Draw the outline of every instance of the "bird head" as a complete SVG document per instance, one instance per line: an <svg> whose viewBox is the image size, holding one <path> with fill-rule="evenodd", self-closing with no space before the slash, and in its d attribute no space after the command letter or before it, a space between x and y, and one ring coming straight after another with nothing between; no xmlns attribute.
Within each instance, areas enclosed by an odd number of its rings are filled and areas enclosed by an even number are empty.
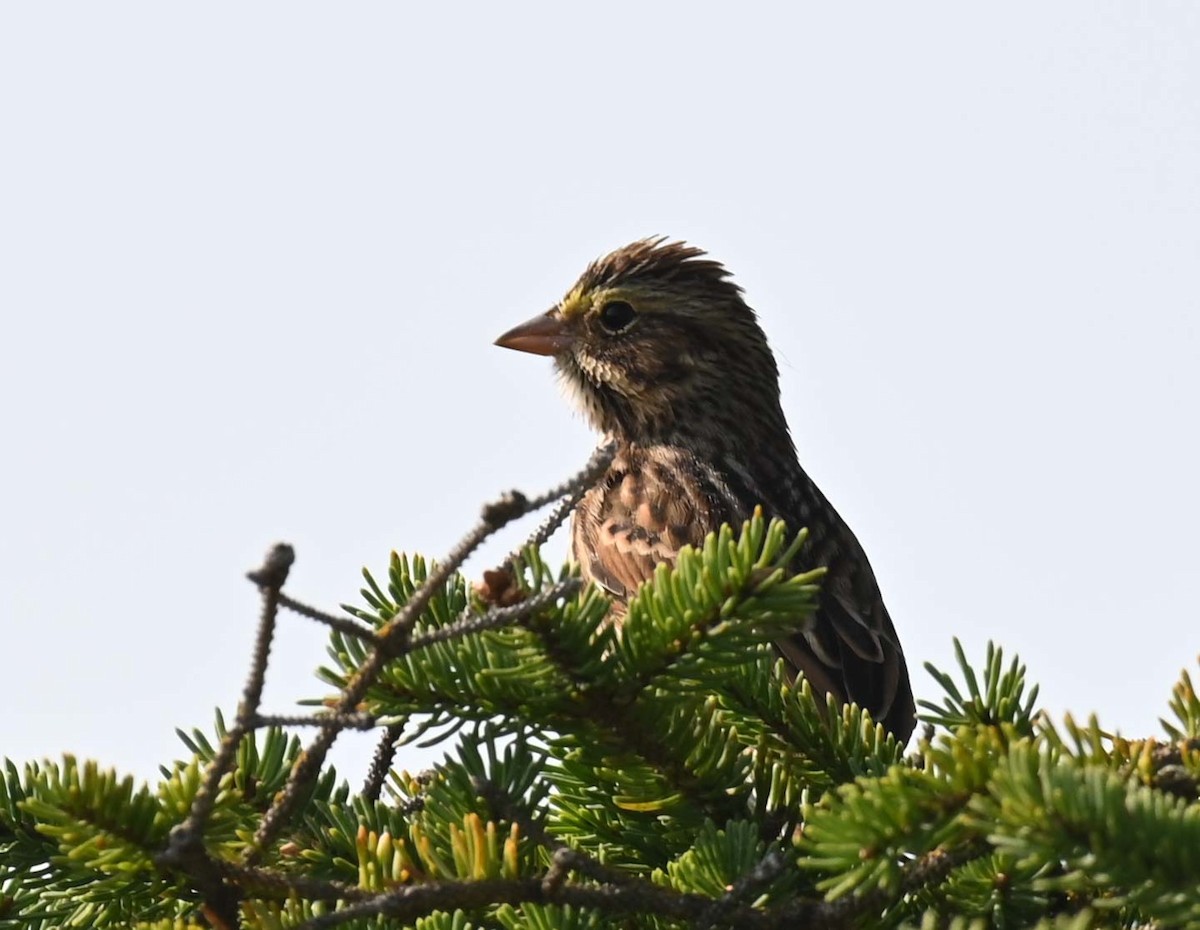
<svg viewBox="0 0 1200 930"><path fill-rule="evenodd" d="M592 263L554 308L504 333L495 343L503 347L553 357L560 375L590 421L600 431L631 442L690 441L743 435L752 427L744 419L769 420L757 425L788 435L779 407L777 367L760 326L726 269L699 248L652 237L636 241Z"/></svg>

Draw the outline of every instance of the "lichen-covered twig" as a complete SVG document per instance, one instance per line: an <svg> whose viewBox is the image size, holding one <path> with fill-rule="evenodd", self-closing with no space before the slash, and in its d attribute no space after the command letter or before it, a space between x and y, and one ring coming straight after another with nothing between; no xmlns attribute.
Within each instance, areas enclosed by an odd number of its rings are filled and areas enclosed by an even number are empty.
<svg viewBox="0 0 1200 930"><path fill-rule="evenodd" d="M227 731L205 773L204 781L195 796L188 817L171 831L167 847L159 856L160 864L186 872L201 891L206 909L214 919L232 928L238 926L238 889L221 878L217 865L208 855L202 844L203 829L214 807L220 782L233 765L238 747L244 737L256 724L279 606L279 596L294 561L294 550L286 544L277 544L269 552L262 566L247 574L262 593L262 605L250 672L233 726Z"/></svg>
<svg viewBox="0 0 1200 930"><path fill-rule="evenodd" d="M560 497L578 495L611 461L615 449L610 445L597 450L583 469L571 479L543 494L530 498L514 490L484 507L480 521L451 551L444 560L435 565L423 583L389 621L377 633L377 644L345 686L332 713L333 717L354 713L387 662L411 649L411 629L433 597L483 541L512 521ZM319 775L329 749L343 729L331 722L321 729L298 759L285 786L269 808L242 860L247 866L257 863L288 820L299 800Z"/></svg>

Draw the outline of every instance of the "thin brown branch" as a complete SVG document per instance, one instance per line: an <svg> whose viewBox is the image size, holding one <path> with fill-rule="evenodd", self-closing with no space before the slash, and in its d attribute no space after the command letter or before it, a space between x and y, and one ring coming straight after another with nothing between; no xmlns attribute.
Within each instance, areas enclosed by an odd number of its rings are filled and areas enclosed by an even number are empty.
<svg viewBox="0 0 1200 930"><path fill-rule="evenodd" d="M403 724L394 724L387 727L376 748L362 791L364 799L373 802L378 800L395 756L398 741L403 734Z"/></svg>
<svg viewBox="0 0 1200 930"><path fill-rule="evenodd" d="M322 713L307 715L257 715L254 721L254 728L270 726L284 727L299 726L322 726L339 725L342 729L357 730L370 730L376 726L375 718L371 715L363 712L341 715Z"/></svg>
<svg viewBox="0 0 1200 930"><path fill-rule="evenodd" d="M803 900L765 911L737 900L780 875L787 862L778 852L769 853L720 899L680 891L610 869L578 850L560 845L553 852L551 865L542 875L525 878L448 881L415 884L379 893L343 883L309 878L223 862L209 862L214 872L242 892L255 891L279 901L295 896L309 900L346 903L336 911L310 919L299 926L303 930L320 930L340 926L362 918L386 917L396 921L411 921L437 910L475 909L503 904L554 903L591 908L608 915L655 915L690 921L698 927L730 927L751 930L777 930L800 926L822 930L847 930L860 924L894 899L897 892L877 889L863 895L830 902ZM986 851L986 845L970 843L954 849L933 851L910 865L901 881L901 895L942 880L954 868ZM574 872L594 879L594 885L569 881Z"/></svg>
<svg viewBox="0 0 1200 930"><path fill-rule="evenodd" d="M457 621L444 627L426 632L412 638L409 644L410 652L438 643L485 630L498 628L512 624L537 612L560 598L574 596L584 585L580 578L567 578L515 605L494 608L481 615L468 615Z"/></svg>
<svg viewBox="0 0 1200 930"><path fill-rule="evenodd" d="M485 506L479 523L453 548L444 561L437 563L424 582L393 618L378 631L378 643L346 685L333 712L334 716L354 713L388 661L407 652L412 628L433 597L482 542L510 522L565 494L575 495L608 465L614 450L611 445L596 451L583 470L563 484L531 500L515 490ZM285 825L305 791L319 775L329 749L342 730L331 724L323 727L298 759L285 786L266 813L243 857L244 864L254 865Z"/></svg>
<svg viewBox="0 0 1200 930"><path fill-rule="evenodd" d="M610 442L596 448L583 468L567 479L530 500L530 508L528 512L538 509L560 498L570 496L578 500L595 481L608 467L616 453L616 442Z"/></svg>
<svg viewBox="0 0 1200 930"><path fill-rule="evenodd" d="M323 930L364 918L383 916L399 921L410 921L436 910L467 910L500 904L557 903L600 910L607 914L656 915L696 921L712 906L712 899L699 895L680 892L642 880L619 886L594 886L546 879L555 875L552 869L544 878L506 879L442 882L408 886L309 920L299 926L299 930ZM770 915L749 907L739 907L728 915L729 921L741 928L770 928L779 926Z"/></svg>
<svg viewBox="0 0 1200 930"><path fill-rule="evenodd" d="M203 894L205 906L214 919L232 928L239 926L238 890L221 879L215 863L204 850L201 839L204 827L214 808L219 784L234 763L238 746L257 721L279 606L279 596L294 561L294 549L286 544L277 544L268 553L262 566L248 573L248 577L258 586L262 595L262 605L250 672L233 726L227 731L206 771L204 781L194 798L188 817L171 831L167 846L158 857L159 864L186 872Z"/></svg>
<svg viewBox="0 0 1200 930"><path fill-rule="evenodd" d="M719 925L728 921L730 913L743 903L744 899L770 883L782 874L788 865L788 861L778 848L771 848L753 868L734 882L720 899L714 902L707 913L697 922L697 926L708 927Z"/></svg>
<svg viewBox="0 0 1200 930"><path fill-rule="evenodd" d="M195 798L190 816L184 825L197 833L201 831L215 801L216 790L221 778L231 768L237 748L258 714L278 612L280 591L286 581L295 556L291 546L281 543L274 546L269 552L262 566L246 575L259 587L262 597L262 605L250 671L233 726L228 731L206 773L205 783Z"/></svg>
<svg viewBox="0 0 1200 930"><path fill-rule="evenodd" d="M301 875L289 874L267 869L244 866L222 860L214 860L216 869L229 882L235 884L244 892L255 892L260 896L278 900L287 900L293 897L314 901L362 901L374 899L378 893L342 882L317 879Z"/></svg>
<svg viewBox="0 0 1200 930"><path fill-rule="evenodd" d="M616 444L611 442L597 448L583 469L569 480L542 495L542 503L547 503L558 498L562 498L520 548L511 553L501 565L506 568L511 566L524 550L530 547L541 547L561 525L571 513L584 494L607 469L616 452Z"/></svg>
<svg viewBox="0 0 1200 930"><path fill-rule="evenodd" d="M280 592L279 599L279 606L352 637L373 644L378 644L378 638L375 632L367 627L348 618L335 615L295 600Z"/></svg>

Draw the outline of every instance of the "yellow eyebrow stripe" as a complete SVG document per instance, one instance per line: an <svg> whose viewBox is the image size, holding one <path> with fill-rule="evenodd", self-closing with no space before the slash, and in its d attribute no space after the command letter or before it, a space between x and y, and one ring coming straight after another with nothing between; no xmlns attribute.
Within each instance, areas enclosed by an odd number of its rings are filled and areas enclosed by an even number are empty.
<svg viewBox="0 0 1200 930"><path fill-rule="evenodd" d="M594 289L589 291L577 286L563 298L558 307L560 315L565 319L586 314L594 307L602 305L610 300L626 300L633 304L637 310L654 311L666 302L662 298L635 290L619 286Z"/></svg>
<svg viewBox="0 0 1200 930"><path fill-rule="evenodd" d="M577 286L563 298L559 306L559 312L564 319L575 317L585 313L592 307L592 296L581 288Z"/></svg>

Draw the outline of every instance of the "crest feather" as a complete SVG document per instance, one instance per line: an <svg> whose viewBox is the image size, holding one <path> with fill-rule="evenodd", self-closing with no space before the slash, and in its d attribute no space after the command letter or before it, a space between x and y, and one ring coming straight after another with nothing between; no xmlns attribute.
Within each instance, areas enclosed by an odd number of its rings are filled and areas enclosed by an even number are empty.
<svg viewBox="0 0 1200 930"><path fill-rule="evenodd" d="M742 289L730 280L730 273L721 263L708 258L704 250L681 241L669 241L663 236L654 236L635 241L591 263L585 271L572 293L586 294L596 289L625 285L668 288L673 292L698 292L712 296L739 297Z"/></svg>

